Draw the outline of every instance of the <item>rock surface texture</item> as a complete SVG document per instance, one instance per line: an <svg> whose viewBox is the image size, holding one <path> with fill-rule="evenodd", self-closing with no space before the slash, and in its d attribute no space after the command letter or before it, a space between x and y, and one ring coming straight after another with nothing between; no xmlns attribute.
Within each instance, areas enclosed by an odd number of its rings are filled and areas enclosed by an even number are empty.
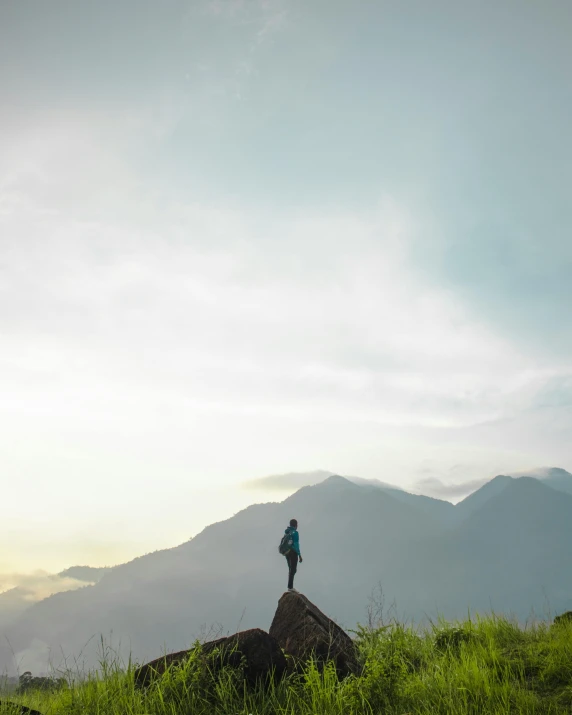
<svg viewBox="0 0 572 715"><path fill-rule="evenodd" d="M286 659L278 643L267 633L259 629L250 629L231 636L208 642L201 646L201 654L205 657L211 656L215 650L219 648L220 654L209 663L214 672L225 666L240 667L243 657L245 662L244 673L247 682L253 684L257 681L267 679L273 674L278 679L283 675L286 669ZM135 683L139 686L148 686L154 678L163 674L170 666L183 663L191 653L192 649L170 654L154 660L142 666L135 671Z"/></svg>
<svg viewBox="0 0 572 715"><path fill-rule="evenodd" d="M320 665L330 660L334 661L338 676L342 677L358 672L357 653L353 642L347 633L318 609L313 603L302 594L287 591L281 597L269 632L286 654L292 656L297 662L304 662L313 656Z"/></svg>

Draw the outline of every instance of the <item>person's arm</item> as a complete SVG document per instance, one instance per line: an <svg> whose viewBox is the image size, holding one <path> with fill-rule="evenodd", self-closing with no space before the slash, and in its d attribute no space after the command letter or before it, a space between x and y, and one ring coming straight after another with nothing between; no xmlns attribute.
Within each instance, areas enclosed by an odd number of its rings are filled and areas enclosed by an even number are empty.
<svg viewBox="0 0 572 715"><path fill-rule="evenodd" d="M294 550L298 555L300 563L301 562L303 561L302 556L300 551L299 538L299 534L296 530L293 534L293 546Z"/></svg>

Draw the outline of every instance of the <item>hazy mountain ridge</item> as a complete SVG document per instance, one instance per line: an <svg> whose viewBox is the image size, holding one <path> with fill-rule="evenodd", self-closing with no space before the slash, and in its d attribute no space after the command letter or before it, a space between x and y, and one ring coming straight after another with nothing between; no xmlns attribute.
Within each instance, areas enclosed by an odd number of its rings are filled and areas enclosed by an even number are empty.
<svg viewBox="0 0 572 715"><path fill-rule="evenodd" d="M565 610L572 607L572 580L570 576L572 563L569 545L572 538L572 496L558 492L535 478L509 479L505 485L451 531L449 538L434 545L435 552L439 554L439 559L433 561L433 567L440 560L447 566L439 565L442 571L450 574L449 596L466 606L512 612L522 618L528 617L533 606L538 615ZM457 618L464 614L450 602L449 607ZM439 596L438 590L433 589L435 597Z"/></svg>
<svg viewBox="0 0 572 715"><path fill-rule="evenodd" d="M89 583L94 583L99 581L104 575L110 571L112 567L93 567L84 565L69 567L57 574L57 578L72 578L78 581Z"/></svg>
<svg viewBox="0 0 572 715"><path fill-rule="evenodd" d="M476 511L483 507L487 501L502 493L509 485L513 481L512 477L504 475L497 475L479 489L469 495L464 499L455 505L455 519L456 523L460 523L463 519L467 518Z"/></svg>
<svg viewBox="0 0 572 715"><path fill-rule="evenodd" d="M455 506L388 487L353 482L335 475L317 485L304 487L281 502L252 505L231 518L211 525L185 544L148 554L106 571L95 585L57 594L32 605L5 633L16 653L25 658L40 658L38 641L56 649L61 645L67 655L79 651L94 634L113 632L136 657L151 657L163 648L182 649L205 629L220 623L225 633L241 627L266 627L285 584L285 565L277 553L278 536L292 515L299 519L304 561L297 576L299 588L318 601L346 626L364 619L368 595L380 581L389 601L396 599L398 610L409 618L439 611L446 616L466 615L467 607L484 610L502 606L525 618L533 605L536 609L546 606L546 594L557 611L572 605L572 564L566 552L572 535L572 496L557 492L549 480L499 476ZM0 651L0 671L10 665L11 655L4 646ZM572 476L566 473L557 475L564 485Z"/></svg>
<svg viewBox="0 0 572 715"><path fill-rule="evenodd" d="M357 484L366 486L368 485L383 490L404 503L412 505L427 513L431 513L437 515L447 523L452 522L455 507L451 502L422 494L416 494L379 480L350 477L348 479Z"/></svg>
<svg viewBox="0 0 572 715"><path fill-rule="evenodd" d="M12 623L34 603L48 598L55 593L78 589L99 581L111 569L106 567L73 566L55 574L51 574L39 571L35 573L22 575L15 574L8 578L18 584L0 593L0 629L4 629Z"/></svg>
<svg viewBox="0 0 572 715"><path fill-rule="evenodd" d="M544 467L518 473L514 473L510 475L516 478L523 477L531 477L539 480L543 483L557 490L572 494L572 475L564 469L551 467L551 468Z"/></svg>

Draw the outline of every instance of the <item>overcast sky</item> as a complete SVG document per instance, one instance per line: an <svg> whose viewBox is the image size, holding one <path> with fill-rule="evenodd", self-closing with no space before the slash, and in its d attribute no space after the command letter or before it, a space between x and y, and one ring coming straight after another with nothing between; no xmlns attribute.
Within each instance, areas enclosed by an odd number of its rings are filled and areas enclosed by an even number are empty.
<svg viewBox="0 0 572 715"><path fill-rule="evenodd" d="M351 0L1 0L0 11L0 464L2 499L0 577L37 568L56 570L78 563L105 565L178 543L253 501L277 499L276 491L244 489L241 483L268 475L322 469L414 487L436 488L458 499L459 484L542 465L572 468L572 198L572 83L572 5L567 1Z"/></svg>

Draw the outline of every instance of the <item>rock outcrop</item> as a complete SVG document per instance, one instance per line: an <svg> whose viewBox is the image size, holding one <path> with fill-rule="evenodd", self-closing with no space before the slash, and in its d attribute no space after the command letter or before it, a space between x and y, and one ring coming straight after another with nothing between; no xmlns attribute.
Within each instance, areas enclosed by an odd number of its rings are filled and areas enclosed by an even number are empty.
<svg viewBox="0 0 572 715"><path fill-rule="evenodd" d="M313 657L320 666L329 661L334 661L339 678L358 672L358 663L355 645L347 633L318 609L310 600L301 594L287 591L279 600L279 604L270 628L270 633L287 655L292 656L298 663L302 663Z"/></svg>
<svg viewBox="0 0 572 715"><path fill-rule="evenodd" d="M214 673L225 666L240 667L244 660L244 675L247 682L252 685L261 680L267 680L273 675L278 679L282 677L286 669L286 659L278 643L267 633L259 629L250 629L231 636L208 642L201 646L201 657L209 658L209 666ZM189 656L193 649L170 654L156 659L142 666L135 671L135 683L139 686L148 686L154 678L163 674L170 666L182 664ZM216 658L212 657L218 649L218 654Z"/></svg>
<svg viewBox="0 0 572 715"><path fill-rule="evenodd" d="M288 665L286 655L292 658L290 665L295 669L301 668L312 657L321 668L327 661L333 661L339 678L359 671L356 649L352 640L339 626L324 614L302 594L287 592L280 599L269 633L258 629L252 629L202 644L200 648L200 657L204 658L213 674L225 666L236 668L242 667L246 682L251 685L270 678L280 679L287 671ZM162 656L136 669L134 676L136 686L145 687L172 666L182 665L194 650L190 649Z"/></svg>
<svg viewBox="0 0 572 715"><path fill-rule="evenodd" d="M553 625L564 625L572 622L572 611L567 611L559 615L554 618Z"/></svg>

